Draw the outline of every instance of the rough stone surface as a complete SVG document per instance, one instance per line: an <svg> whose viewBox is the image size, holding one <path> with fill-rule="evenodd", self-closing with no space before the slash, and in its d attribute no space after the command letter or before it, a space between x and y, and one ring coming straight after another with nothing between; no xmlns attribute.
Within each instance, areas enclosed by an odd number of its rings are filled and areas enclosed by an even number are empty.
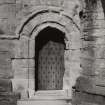
<svg viewBox="0 0 105 105"><path fill-rule="evenodd" d="M65 39L66 47L65 51L64 56L65 71L63 79L63 90L67 90L67 96L72 99L72 105L104 105L105 101L104 97L105 95L105 4L104 0L0 0L0 105L16 105L17 95L18 93L18 99L20 96L23 100L28 98L31 93L33 94L35 89L35 39L40 31L48 26L57 28L58 29L65 33ZM71 105L68 101L66 104ZM74 92L74 94L71 93Z"/></svg>

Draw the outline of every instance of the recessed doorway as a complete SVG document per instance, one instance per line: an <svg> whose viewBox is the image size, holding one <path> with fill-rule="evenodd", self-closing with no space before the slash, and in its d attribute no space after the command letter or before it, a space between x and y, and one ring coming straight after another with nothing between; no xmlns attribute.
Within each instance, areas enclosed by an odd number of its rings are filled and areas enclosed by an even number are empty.
<svg viewBox="0 0 105 105"><path fill-rule="evenodd" d="M63 86L63 78L65 69L64 60L65 44L65 40L64 42L65 37L65 33L61 31L56 28L51 27L47 27L45 28L41 31L38 34L35 39L35 89L36 91L41 90L62 90Z"/></svg>

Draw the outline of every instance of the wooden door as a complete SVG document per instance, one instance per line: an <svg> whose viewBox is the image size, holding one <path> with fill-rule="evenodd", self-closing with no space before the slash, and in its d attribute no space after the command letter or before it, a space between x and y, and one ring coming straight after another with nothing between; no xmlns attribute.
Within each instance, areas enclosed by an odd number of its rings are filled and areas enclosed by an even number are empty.
<svg viewBox="0 0 105 105"><path fill-rule="evenodd" d="M38 90L61 90L63 86L63 82L64 68L64 44L55 42L53 41L48 41L39 52L38 65Z"/></svg>

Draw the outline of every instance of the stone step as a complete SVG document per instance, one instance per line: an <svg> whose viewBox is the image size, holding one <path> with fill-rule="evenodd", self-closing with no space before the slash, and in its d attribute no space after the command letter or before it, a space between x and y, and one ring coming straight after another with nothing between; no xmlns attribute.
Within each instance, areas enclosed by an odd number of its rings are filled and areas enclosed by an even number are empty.
<svg viewBox="0 0 105 105"><path fill-rule="evenodd" d="M62 99L25 99L27 100L23 99L25 100L19 100L17 101L17 105L70 105L72 104L67 102L69 101Z"/></svg>

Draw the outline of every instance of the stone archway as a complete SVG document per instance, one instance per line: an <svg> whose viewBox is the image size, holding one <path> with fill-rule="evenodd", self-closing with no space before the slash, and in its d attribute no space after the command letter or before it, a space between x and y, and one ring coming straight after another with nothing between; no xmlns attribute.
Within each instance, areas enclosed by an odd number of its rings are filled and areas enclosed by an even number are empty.
<svg viewBox="0 0 105 105"><path fill-rule="evenodd" d="M63 81L63 90L70 90L70 92L73 84L74 86L75 81L75 77L72 78L72 74L74 70L75 69L79 68L79 62L80 64L79 60L78 62L79 58L75 58L75 54L76 55L80 53L80 31L78 27L71 17L66 14L60 14L60 11L54 10L50 8L51 9L45 9L36 13L33 13L29 18L24 21L20 28L21 29L18 29L17 33L19 36L19 41L18 41L16 53L15 58L21 62L23 61L26 62L25 68L28 68L25 70L26 78L26 79L21 81L26 81L23 83L27 83L23 86L21 86L27 90L35 90L35 77L34 73L35 69L35 39L40 31L47 27L50 27L55 28L65 33L65 39L64 39L66 46L64 55L64 59L65 71ZM76 64L77 65L76 68L74 68ZM73 53L74 55L72 56L71 54ZM14 67L15 69L15 65L14 63ZM18 67L20 66L18 63ZM75 63L74 58L76 61ZM21 69L22 71L22 68Z"/></svg>

